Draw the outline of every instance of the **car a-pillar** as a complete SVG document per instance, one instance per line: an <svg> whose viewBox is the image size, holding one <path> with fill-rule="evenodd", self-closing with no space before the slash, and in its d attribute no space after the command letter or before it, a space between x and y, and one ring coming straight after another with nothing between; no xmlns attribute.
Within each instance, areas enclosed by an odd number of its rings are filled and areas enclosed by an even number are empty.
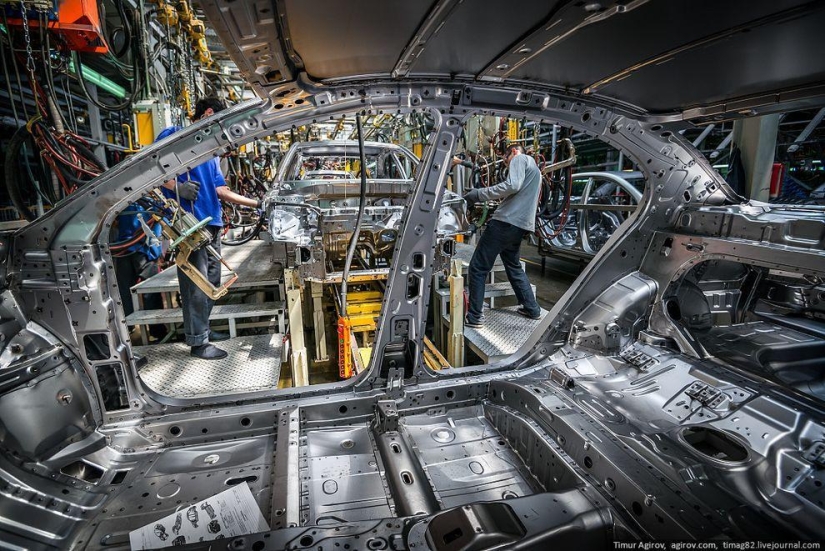
<svg viewBox="0 0 825 551"><path fill-rule="evenodd" d="M407 216L393 256L395 260L390 270L373 358L371 377L386 381L391 391L399 389L401 379L409 378L424 371L423 361L420 353L425 326L432 269L432 262L436 236L435 231L446 178L451 169L450 159L461 130L462 117L451 114L445 114L433 109L431 113L435 120L431 143L425 149L413 194L410 199Z"/></svg>

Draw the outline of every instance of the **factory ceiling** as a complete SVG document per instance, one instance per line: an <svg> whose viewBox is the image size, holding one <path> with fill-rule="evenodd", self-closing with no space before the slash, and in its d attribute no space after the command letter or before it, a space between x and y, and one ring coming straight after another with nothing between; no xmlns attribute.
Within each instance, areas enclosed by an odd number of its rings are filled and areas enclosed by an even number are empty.
<svg viewBox="0 0 825 551"><path fill-rule="evenodd" d="M348 3L331 0L202 0L201 7L242 74L261 96L284 90L284 85L299 79L318 85L357 80L460 80L488 82L515 82L525 87L549 87L587 97L598 97L649 118L708 120L799 108L821 103L825 97L825 60L811 52L825 52L825 2L801 0L755 1L634 0L593 2L573 1L510 3L493 0L438 0L420 3L403 0L366 0Z"/></svg>

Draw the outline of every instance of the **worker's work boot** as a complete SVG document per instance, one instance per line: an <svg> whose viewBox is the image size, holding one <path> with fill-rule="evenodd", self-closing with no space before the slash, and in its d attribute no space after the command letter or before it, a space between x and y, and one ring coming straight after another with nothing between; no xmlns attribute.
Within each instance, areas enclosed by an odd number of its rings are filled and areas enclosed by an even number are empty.
<svg viewBox="0 0 825 551"><path fill-rule="evenodd" d="M210 360L219 360L227 357L227 352L211 344L207 343L205 344L191 347L190 355L201 359Z"/></svg>
<svg viewBox="0 0 825 551"><path fill-rule="evenodd" d="M533 320L539 320L541 317L541 310L537 313L532 313L524 307L520 307L517 309L517 313L523 316Z"/></svg>

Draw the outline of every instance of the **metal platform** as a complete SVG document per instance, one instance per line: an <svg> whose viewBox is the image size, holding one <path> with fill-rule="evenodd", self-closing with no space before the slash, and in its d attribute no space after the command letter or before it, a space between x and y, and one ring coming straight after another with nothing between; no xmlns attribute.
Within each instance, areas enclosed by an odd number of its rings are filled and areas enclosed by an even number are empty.
<svg viewBox="0 0 825 551"><path fill-rule="evenodd" d="M466 274L471 260L475 250L475 246L464 243L455 243L455 252L452 257L452 259L461 260L463 273ZM494 272L504 271L504 267L500 257L497 256L492 270Z"/></svg>
<svg viewBox="0 0 825 551"><path fill-rule="evenodd" d="M521 315L516 312L519 306L512 306L504 308L484 310L484 325L480 328L473 328L465 327L464 334L467 345L486 363L490 363L503 359L517 351L520 346L524 343L542 320L532 320ZM542 319L548 314L547 310L542 309L541 314Z"/></svg>
<svg viewBox="0 0 825 551"><path fill-rule="evenodd" d="M282 265L271 262L270 244L263 241L252 241L239 246L223 246L221 252L225 260L240 276L230 289L253 288L261 288L277 285L281 279L282 273ZM170 266L158 274L130 288L133 294L176 292L179 288L177 266ZM222 284L228 280L228 271L222 266Z"/></svg>
<svg viewBox="0 0 825 551"><path fill-rule="evenodd" d="M280 334L285 332L285 301L276 301L257 304L232 304L214 305L209 320L228 320L231 338L237 337L236 322L239 319L257 317L277 317L278 330ZM178 308L157 310L142 310L134 312L125 318L128 325L144 325L159 324L182 323L183 319L182 309Z"/></svg>
<svg viewBox="0 0 825 551"><path fill-rule="evenodd" d="M507 281L502 281L504 282L490 283L486 284L484 298L498 297L511 296L515 295L511 284ZM449 287L446 286L435 290L438 295L447 299L449 298ZM536 291L536 284L530 284L534 294Z"/></svg>
<svg viewBox="0 0 825 551"><path fill-rule="evenodd" d="M515 293L509 281L494 283L489 283L485 285L485 291L484 298L486 299L509 296L514 296ZM445 323L449 324L449 296L450 292L449 287L444 287L436 289L437 302L440 314ZM536 289L536 285L531 283L531 288L535 297Z"/></svg>
<svg viewBox="0 0 825 551"><path fill-rule="evenodd" d="M273 316L284 311L285 305L284 301L276 301L258 304L233 304L215 305L210 315L210 320L225 319L244 317ZM131 313L126 319L127 325L183 322L182 309L176 308L174 309L152 310L144 310Z"/></svg>
<svg viewBox="0 0 825 551"><path fill-rule="evenodd" d="M176 398L200 398L221 395L246 393L277 388L279 379L282 360L283 335L277 333L268 335L241 337L216 344L228 352L228 357L221 360L203 360L190 356L190 348L182 343L134 347L135 353L148 358L148 364L140 370L139 375L143 382L157 393Z"/></svg>

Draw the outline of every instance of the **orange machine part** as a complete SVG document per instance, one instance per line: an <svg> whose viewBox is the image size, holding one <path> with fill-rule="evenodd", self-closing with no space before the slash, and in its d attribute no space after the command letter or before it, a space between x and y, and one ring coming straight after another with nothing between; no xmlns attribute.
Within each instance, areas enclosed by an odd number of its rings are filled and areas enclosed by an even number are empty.
<svg viewBox="0 0 825 551"><path fill-rule="evenodd" d="M344 317L339 317L337 326L338 340L338 350L339 356L338 360L339 366L339 375L342 379L346 379L352 377L352 355L350 345L351 331L351 327L348 319Z"/></svg>
<svg viewBox="0 0 825 551"><path fill-rule="evenodd" d="M58 21L49 20L48 28L52 30L59 36L63 38L71 50L82 52L97 53L108 53L108 48L102 36L99 13L96 0L61 0L58 5ZM22 19L8 19L9 26L22 26ZM36 28L39 24L38 19L29 19L30 28Z"/></svg>

